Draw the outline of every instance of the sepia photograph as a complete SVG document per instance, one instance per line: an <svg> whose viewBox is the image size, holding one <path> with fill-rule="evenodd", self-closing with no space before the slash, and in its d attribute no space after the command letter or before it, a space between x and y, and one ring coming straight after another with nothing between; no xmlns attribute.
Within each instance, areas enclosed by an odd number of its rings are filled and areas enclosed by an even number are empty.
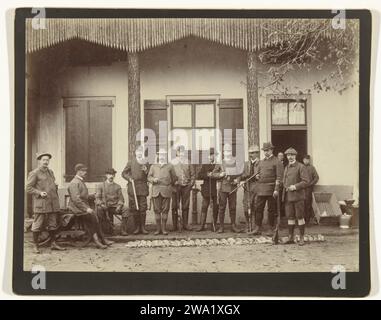
<svg viewBox="0 0 381 320"><path fill-rule="evenodd" d="M23 211L16 214L23 218L24 231L18 230L22 239L22 270L27 273L39 266L48 272L72 273L203 273L207 274L278 273L358 273L360 269L360 216L368 217L367 198L360 198L360 120L362 108L369 109L366 104L360 105L360 17L342 10L326 10L323 15L275 17L247 12L215 15L204 11L199 14L154 13L126 16L72 9L73 17L60 10L38 9L28 14L24 10L20 16L25 69L24 88L24 138L23 165L14 170L23 171Z"/></svg>

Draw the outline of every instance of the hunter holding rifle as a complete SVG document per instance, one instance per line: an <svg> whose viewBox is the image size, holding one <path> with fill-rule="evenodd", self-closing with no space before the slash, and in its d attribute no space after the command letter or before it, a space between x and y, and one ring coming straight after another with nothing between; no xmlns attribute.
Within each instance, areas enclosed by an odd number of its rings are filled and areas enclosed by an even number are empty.
<svg viewBox="0 0 381 320"><path fill-rule="evenodd" d="M180 208L180 204L181 202L182 229L190 231L191 229L188 224L189 215L190 197L192 188L195 183L195 174L193 165L189 163L186 153L185 147L181 145L177 147L176 152L176 156L174 160L173 158L172 164L177 177L177 180L174 187L172 197L172 219L173 223L174 231L177 230L177 226L178 216Z"/></svg>
<svg viewBox="0 0 381 320"><path fill-rule="evenodd" d="M217 224L218 211L216 178L219 176L213 173L216 166L215 155L216 157L214 148L210 148L209 157L209 164L203 164L199 172L199 179L203 179L203 184L201 185L201 189L202 201L201 210L200 227L195 231L204 231L207 217L207 215L209 204L212 208L213 215L212 220L213 231L216 232L215 227Z"/></svg>
<svg viewBox="0 0 381 320"><path fill-rule="evenodd" d="M262 234L262 223L265 206L267 202L268 218L268 222L271 230L267 235L272 236L276 229L275 224L275 218L277 210L277 205L276 200L279 195L280 184L283 178L283 165L273 154L274 147L271 142L265 142L262 149L266 157L258 162L258 174L257 193L255 209L255 229L249 234L256 235Z"/></svg>
<svg viewBox="0 0 381 320"><path fill-rule="evenodd" d="M241 177L241 184L243 183L244 192L243 199L243 203L244 213L246 221L247 227L247 232L252 232L252 219L254 215L255 211L255 202L257 190L257 181L259 177L258 172L258 168L260 152L259 146L255 145L250 147L248 151L249 155L249 161L245 162L243 175Z"/></svg>
<svg viewBox="0 0 381 320"><path fill-rule="evenodd" d="M133 214L135 229L132 234L149 234L145 228L147 205L147 197L149 193L148 182L147 178L149 169L148 159L144 157L144 146L139 146L135 151L135 157L128 162L122 173L123 178L128 181L127 189L129 201L129 208ZM127 224L127 216L123 223Z"/></svg>
<svg viewBox="0 0 381 320"><path fill-rule="evenodd" d="M154 208L156 225L157 225L157 231L153 234L158 235L161 233L165 235L168 234L166 226L172 193L172 189L174 185L177 180L177 176L171 163L170 165L167 160L167 151L161 148L158 153L158 163L151 165L148 176L148 180L152 185L152 196Z"/></svg>
<svg viewBox="0 0 381 320"><path fill-rule="evenodd" d="M212 174L221 181L219 193L219 217L220 225L217 233L224 233L224 222L226 206L229 205L229 211L231 223L231 230L237 233L241 232L236 225L236 210L237 196L236 187L240 181L240 176L241 172L237 167L237 163L236 159L232 156L232 147L229 143L224 145L223 154L224 158L222 161L222 163L217 165Z"/></svg>
<svg viewBox="0 0 381 320"><path fill-rule="evenodd" d="M305 190L308 186L309 180L308 173L304 165L296 161L297 152L294 148L290 148L285 151L288 160L288 164L285 169L283 181L283 195L282 197L285 202L285 210L288 221L289 235L286 243L290 244L294 243L294 232L296 221L297 220L300 233L300 238L299 245L304 245L304 237L305 225L304 212Z"/></svg>

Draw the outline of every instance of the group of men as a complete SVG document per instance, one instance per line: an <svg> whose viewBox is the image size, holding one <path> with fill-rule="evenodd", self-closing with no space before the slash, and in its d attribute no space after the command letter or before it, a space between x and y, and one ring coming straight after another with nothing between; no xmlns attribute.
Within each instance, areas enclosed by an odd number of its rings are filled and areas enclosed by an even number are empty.
<svg viewBox="0 0 381 320"><path fill-rule="evenodd" d="M212 230L220 233L224 232L226 206L229 208L231 231L236 232L243 232L236 224L237 190L242 187L244 191L243 204L247 232L252 235L260 235L263 231L262 224L265 206L267 206L270 235L276 228L277 205L283 207L288 220L289 234L287 243L294 243L294 228L298 225L301 237L299 244L303 245L304 229L312 214L312 189L319 179L316 170L310 163L310 156L304 156L303 164L296 161L297 150L290 148L284 152L289 162L284 166L281 156L275 157L273 153L274 148L270 141L263 144L264 159L260 160L260 150L258 146L249 147L249 159L240 170L230 144L224 144L222 161L216 161L217 153L212 147L209 151L208 163L202 165L196 174L193 164L189 163L187 152L183 145L176 148L176 157L169 162L166 149L160 149L157 154L157 162L150 165L144 155L144 146L139 146L135 151L135 157L129 160L122 173L122 177L127 180L128 208L125 204L121 186L113 181L117 172L113 169L107 169L105 173L105 181L97 185L95 196L89 194L85 181L88 169L85 164L76 164L75 175L68 187L69 201L68 208L71 214L80 217L87 231L97 248L105 249L113 243L105 238L99 217L105 217L112 224L115 213L121 216L121 235L128 235L127 220L131 213L135 227L134 234L148 234L145 228L148 206L149 184L152 184L150 203L153 207L156 225L155 235L168 235L167 223L169 211L172 205L172 218L173 230L192 230L188 223L191 191L197 178L202 180L201 190L202 200L200 226L197 231L205 230L208 208L212 211ZM49 162L52 157L50 153L40 153L36 156L40 166L28 174L26 191L33 196L33 204L34 220L32 226L35 253L39 253L39 234L45 230L49 232L51 250L66 250L57 244L56 239L60 223L59 215L60 209L58 191L53 171L49 167ZM90 203L94 197L95 211Z"/></svg>

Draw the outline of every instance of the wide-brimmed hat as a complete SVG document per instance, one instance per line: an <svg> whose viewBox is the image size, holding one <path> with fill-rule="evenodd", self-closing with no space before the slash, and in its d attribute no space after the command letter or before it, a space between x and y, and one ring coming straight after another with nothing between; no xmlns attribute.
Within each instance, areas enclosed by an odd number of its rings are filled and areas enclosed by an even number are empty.
<svg viewBox="0 0 381 320"><path fill-rule="evenodd" d="M109 174L114 175L118 172L112 168L108 168L105 172L105 174Z"/></svg>
<svg viewBox="0 0 381 320"><path fill-rule="evenodd" d="M262 150L264 151L272 149L274 149L274 147L271 142L267 142L263 143L263 145Z"/></svg>
<svg viewBox="0 0 381 320"><path fill-rule="evenodd" d="M228 143L226 143L223 148L223 151L232 151L232 145Z"/></svg>
<svg viewBox="0 0 381 320"><path fill-rule="evenodd" d="M82 171L87 171L88 169L86 165L79 163L80 164L76 164L74 168L75 172Z"/></svg>
<svg viewBox="0 0 381 320"><path fill-rule="evenodd" d="M177 145L176 151L179 152L184 152L185 150L185 146L183 145L179 145L178 147Z"/></svg>
<svg viewBox="0 0 381 320"><path fill-rule="evenodd" d="M216 148L212 147L209 149L209 154L212 155L218 155L218 152L214 149Z"/></svg>
<svg viewBox="0 0 381 320"><path fill-rule="evenodd" d="M36 159L39 160L44 156L48 156L51 160L52 156L50 153L44 152L40 152L36 154Z"/></svg>
<svg viewBox="0 0 381 320"><path fill-rule="evenodd" d="M297 155L297 151L293 148L289 148L283 153L287 155L290 154Z"/></svg>
<svg viewBox="0 0 381 320"><path fill-rule="evenodd" d="M158 152L156 153L159 154L167 154L167 150L163 148L160 148Z"/></svg>
<svg viewBox="0 0 381 320"><path fill-rule="evenodd" d="M258 145L252 145L254 146L250 146L248 150L249 153L260 152L260 149Z"/></svg>

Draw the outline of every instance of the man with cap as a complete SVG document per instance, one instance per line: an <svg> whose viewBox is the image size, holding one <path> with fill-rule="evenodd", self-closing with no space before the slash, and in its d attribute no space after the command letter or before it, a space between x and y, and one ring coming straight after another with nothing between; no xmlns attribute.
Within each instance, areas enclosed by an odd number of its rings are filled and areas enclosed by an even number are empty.
<svg viewBox="0 0 381 320"><path fill-rule="evenodd" d="M106 249L109 244L110 246L113 242L108 240L104 238L98 219L94 211L89 204L89 194L88 189L84 181L87 174L87 167L83 164L77 164L74 169L76 174L69 184L68 191L70 197L68 207L71 212L77 216L81 216L81 219L95 244L99 249Z"/></svg>
<svg viewBox="0 0 381 320"><path fill-rule="evenodd" d="M258 175L257 192L255 214L255 229L250 233L256 235L262 233L262 223L265 205L267 201L268 219L270 228L274 229L275 225L276 208L276 199L279 195L279 187L283 177L283 165L273 154L274 147L271 142L265 142L262 149L266 157L258 162ZM273 231L272 229L269 235L272 235Z"/></svg>
<svg viewBox="0 0 381 320"><path fill-rule="evenodd" d="M214 148L210 148L209 155L209 164L202 164L198 176L198 178L203 180L203 184L201 186L202 203L201 207L201 211L200 226L197 231L204 231L207 216L208 208L211 201L213 206L212 209L213 214L212 218L215 227L217 224L218 213L217 194L217 188L216 184L218 176L219 175L213 174L216 164L215 156L216 156Z"/></svg>
<svg viewBox="0 0 381 320"><path fill-rule="evenodd" d="M220 185L219 194L219 217L220 225L217 233L224 233L224 222L226 206L229 205L229 211L231 223L231 227L232 231L237 233L241 232L236 225L236 214L237 192L235 189L240 182L240 176L242 173L243 168L239 168L236 160L233 156L232 151L232 146L229 144L225 144L223 150L223 159L221 164L217 164L212 174L216 177L221 181Z"/></svg>
<svg viewBox="0 0 381 320"><path fill-rule="evenodd" d="M310 220L314 215L313 209L312 206L312 194L314 186L316 185L319 179L319 176L317 172L315 167L311 164L311 158L308 154L303 157L303 163L306 169L308 177L308 184L305 190L305 216L306 224L309 224Z"/></svg>
<svg viewBox="0 0 381 320"><path fill-rule="evenodd" d="M177 180L177 177L172 164L168 163L167 158L167 153L165 149L161 148L158 153L158 163L151 165L148 175L148 180L152 185L152 194L151 196L153 200L154 209L157 228L155 235L162 234L166 235L168 234L166 226L172 193L172 188Z"/></svg>
<svg viewBox="0 0 381 320"><path fill-rule="evenodd" d="M250 147L248 151L249 155L249 161L246 161L244 165L244 171L241 177L241 184L244 183L243 189L244 187L243 205L244 211L247 227L247 232L251 231L251 225L250 227L251 220L254 215L255 211L255 201L257 190L258 167L259 161L260 151L259 146L255 145Z"/></svg>
<svg viewBox="0 0 381 320"><path fill-rule="evenodd" d="M27 193L33 195L33 208L34 218L32 226L34 245L34 253L40 253L39 246L39 236L42 231L47 230L50 236L50 246L52 250L66 250L56 243L56 234L59 226L58 219L58 213L60 210L59 199L57 191L57 186L55 182L55 177L53 172L49 167L49 163L52 155L43 151L42 153L38 153L36 158L39 163L39 167L30 172L27 179L26 188Z"/></svg>
<svg viewBox="0 0 381 320"><path fill-rule="evenodd" d="M121 235L127 235L127 222L128 210L126 206L124 205L125 201L122 193L122 189L120 185L114 182L116 171L112 168L106 170L106 179L104 182L97 185L95 198L95 204L100 207L103 211L105 216L110 222L113 227L114 214L121 214L122 218L121 229Z"/></svg>
<svg viewBox="0 0 381 320"><path fill-rule="evenodd" d="M304 245L304 233L305 229L304 208L305 193L304 190L308 184L308 178L307 171L304 165L296 161L297 152L294 148L290 148L285 151L288 160L288 164L285 169L283 183L284 188L282 197L285 202L285 210L288 221L289 235L288 239L286 243L294 243L294 230L297 219L297 221L300 232L300 238L299 245Z"/></svg>
<svg viewBox="0 0 381 320"><path fill-rule="evenodd" d="M177 230L177 223L179 206L181 201L181 210L183 226L182 226L184 230L192 230L188 225L189 213L190 197L192 188L195 182L195 173L193 165L189 163L189 161L186 155L186 151L184 146L181 145L176 148L176 157L172 160L172 164L176 174L177 180L173 189L172 200L172 218L174 230Z"/></svg>
<svg viewBox="0 0 381 320"><path fill-rule="evenodd" d="M144 155L144 146L139 146L135 151L135 157L128 161L128 162L122 173L123 178L128 181L127 192L128 190L129 206L130 210L134 213L133 218L134 216L135 229L133 233L136 234L142 233L143 234L149 234L145 228L146 220L146 212L148 208L147 203L147 197L149 193L148 182L147 178L149 170L149 166L147 158ZM136 207L134 191L136 193L137 205Z"/></svg>

